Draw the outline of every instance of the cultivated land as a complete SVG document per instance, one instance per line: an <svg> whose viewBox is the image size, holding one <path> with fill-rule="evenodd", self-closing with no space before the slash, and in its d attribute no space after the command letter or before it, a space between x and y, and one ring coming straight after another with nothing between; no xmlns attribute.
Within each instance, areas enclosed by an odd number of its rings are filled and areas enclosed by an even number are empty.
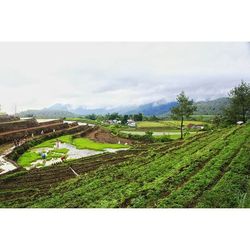
<svg viewBox="0 0 250 250"><path fill-rule="evenodd" d="M55 148L56 142L57 140L61 142L62 143L67 143L67 144L75 146L76 149L86 149L96 151L102 151L106 149L117 149L128 148L128 146L120 144L100 143L91 140L87 138L75 138L74 139L72 135L66 135L53 139L48 140L41 143L30 149L20 156L17 161L18 165L22 167L28 167L32 164L31 163L36 161L42 159L41 154L37 152L37 149L41 149L41 152L46 152L46 150L50 149L46 158L46 160L56 159L61 157L67 154L69 150L66 148Z"/></svg>
<svg viewBox="0 0 250 250"><path fill-rule="evenodd" d="M137 127L135 128L122 128L121 127L120 132L127 134L138 135L145 135L146 132L149 131L153 132L153 136L155 137L166 136L166 135L171 139L176 140L174 139L179 139L181 135L179 127L180 127L180 121L172 120L162 120L160 121L145 121L137 122ZM195 135L201 131L198 129L187 129L187 126L191 124L194 125L208 125L209 127L209 123L202 121L190 120L188 121L184 121L184 134L187 130L188 131L188 135L184 135L187 137Z"/></svg>
<svg viewBox="0 0 250 250"><path fill-rule="evenodd" d="M180 121L169 120L165 120L163 121L159 121L155 122L151 121L146 121L138 122L137 125L138 128L155 128L159 127L172 128L179 127L180 125ZM184 126L187 126L189 124L195 124L193 125L200 124L205 124L206 122L197 121L193 120L189 120L191 121L184 121Z"/></svg>
<svg viewBox="0 0 250 250"><path fill-rule="evenodd" d="M0 207L137 207L245 207L249 207L250 143L250 125L236 126L198 134L183 141L178 140L165 143L138 144L127 150L88 157L39 169L33 169L29 171L20 168L10 173L0 176Z"/></svg>

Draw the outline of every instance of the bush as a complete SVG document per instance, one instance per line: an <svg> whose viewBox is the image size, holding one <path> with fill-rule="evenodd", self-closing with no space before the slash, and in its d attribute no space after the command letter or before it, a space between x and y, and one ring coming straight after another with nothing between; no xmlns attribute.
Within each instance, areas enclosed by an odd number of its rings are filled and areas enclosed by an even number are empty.
<svg viewBox="0 0 250 250"><path fill-rule="evenodd" d="M157 137L156 136L155 141L162 142L167 142L172 141L172 140L169 135L162 135L164 136Z"/></svg>

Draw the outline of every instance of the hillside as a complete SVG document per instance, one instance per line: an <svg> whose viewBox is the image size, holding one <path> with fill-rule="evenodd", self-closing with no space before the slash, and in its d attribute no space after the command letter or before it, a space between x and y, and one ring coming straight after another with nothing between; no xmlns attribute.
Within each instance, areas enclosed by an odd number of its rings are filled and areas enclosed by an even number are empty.
<svg viewBox="0 0 250 250"><path fill-rule="evenodd" d="M120 114L132 114L141 113L147 116L164 116L170 113L171 108L175 106L177 102L167 102L160 101L156 102L149 103L135 107L127 106L118 108L108 109L103 108L97 109L88 109L81 106L73 108L68 104L62 104L58 103L46 108L39 110L29 110L21 112L19 114L21 117L34 115L35 117L42 118L53 118L72 117L76 117L80 115L84 115L95 114L103 115L108 113L112 113L116 112ZM197 108L196 115L212 115L221 114L223 108L228 102L228 98L224 97L218 99L207 101L196 102Z"/></svg>
<svg viewBox="0 0 250 250"><path fill-rule="evenodd" d="M170 112L171 108L175 106L176 104L176 102L171 102L167 103L151 103L143 105L141 105L135 109L131 110L125 113L128 114L132 114L141 113L147 116L153 116L153 115L157 116Z"/></svg>
<svg viewBox="0 0 250 250"><path fill-rule="evenodd" d="M21 117L27 117L44 118L49 118L54 119L58 118L71 117L77 117L77 115L68 111L60 110L55 110L44 109L40 110L29 110L18 113L17 115Z"/></svg>
<svg viewBox="0 0 250 250"><path fill-rule="evenodd" d="M22 170L18 172L0 177L0 207L126 207L241 207L246 206L248 186L248 180L250 173L249 165L250 159L249 151L250 147L250 125L238 127L231 127L201 134L183 141L178 141L166 143L149 144L115 154L108 154L81 159L58 165L41 169L35 169L28 172ZM69 168L73 169L81 175L76 177ZM65 178L69 180L59 182Z"/></svg>
<svg viewBox="0 0 250 250"><path fill-rule="evenodd" d="M200 115L215 115L222 114L223 111L223 107L227 106L227 105L229 102L229 98L223 97L224 98L219 98L214 100L197 102L197 104L196 102L197 110L195 113L195 114Z"/></svg>

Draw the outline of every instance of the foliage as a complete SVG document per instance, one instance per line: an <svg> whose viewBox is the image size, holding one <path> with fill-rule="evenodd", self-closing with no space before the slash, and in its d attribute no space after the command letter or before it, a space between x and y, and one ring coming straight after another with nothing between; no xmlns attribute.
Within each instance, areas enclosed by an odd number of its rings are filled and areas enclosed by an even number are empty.
<svg viewBox="0 0 250 250"><path fill-rule="evenodd" d="M246 206L248 185L250 172L249 166L250 158L249 150L250 140L250 125L243 125L217 129L199 134L195 137L191 137L183 141L148 144L144 144L132 150L127 161L120 161L119 157L115 158L116 163L112 164L110 162L102 164L98 169L86 172L79 176L71 179L51 188L49 193L44 194L40 192L33 196L23 193L21 197L6 200L0 199L0 207L107 207L223 207L239 207ZM80 167L86 160L74 160L75 168ZM101 164L102 158L95 164ZM27 181L28 174L23 180ZM146 152L141 150L146 147ZM21 183L19 178L16 183ZM14 192L19 188L15 187ZM66 170L69 165L65 165ZM20 191L24 188L20 186ZM95 161L90 163L93 165Z"/></svg>
<svg viewBox="0 0 250 250"><path fill-rule="evenodd" d="M138 113L140 114L135 114L133 115L133 119L136 121L142 121L143 120L143 116L142 113Z"/></svg>
<svg viewBox="0 0 250 250"><path fill-rule="evenodd" d="M17 161L17 163L19 166L26 167L30 166L32 162L36 161L40 159L41 159L41 155L39 153L31 151L28 151L26 152L22 155L21 156Z"/></svg>
<svg viewBox="0 0 250 250"><path fill-rule="evenodd" d="M183 139L183 124L184 118L189 118L193 113L196 109L196 107L193 103L193 100L189 100L189 99L186 95L185 97L185 93L182 91L177 97L177 106L173 107L171 110L173 117L181 120L180 131L181 129L181 139Z"/></svg>
<svg viewBox="0 0 250 250"><path fill-rule="evenodd" d="M226 120L230 123L235 123L238 121L242 121L245 123L250 116L250 84L245 83L247 82L242 81L241 84L236 87L230 91L229 95L230 101L229 105L224 110L224 115Z"/></svg>
<svg viewBox="0 0 250 250"><path fill-rule="evenodd" d="M197 110L193 113L196 115L205 117L208 115L222 115L223 113L223 108L228 105L229 101L229 98L227 97L224 97L213 100L196 102L195 105L197 106Z"/></svg>
<svg viewBox="0 0 250 250"><path fill-rule="evenodd" d="M116 144L102 143L96 142L86 138L77 138L73 140L73 145L76 146L77 149L82 149L99 150L103 150L107 148L117 149L122 148L127 148L127 146L120 144Z"/></svg>

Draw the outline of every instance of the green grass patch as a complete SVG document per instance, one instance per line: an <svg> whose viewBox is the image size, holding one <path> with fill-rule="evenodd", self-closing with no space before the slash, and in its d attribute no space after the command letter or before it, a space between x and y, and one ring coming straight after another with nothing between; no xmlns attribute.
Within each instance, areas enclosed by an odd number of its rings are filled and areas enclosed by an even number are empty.
<svg viewBox="0 0 250 250"><path fill-rule="evenodd" d="M40 144L37 145L33 148L53 148L55 144L56 140L57 139L51 139L46 141L45 141Z"/></svg>
<svg viewBox="0 0 250 250"><path fill-rule="evenodd" d="M99 150L103 150L107 148L117 149L122 148L127 148L127 146L119 144L100 143L98 143L86 138L77 138L73 140L73 145L76 146L77 149L82 149Z"/></svg>
<svg viewBox="0 0 250 250"><path fill-rule="evenodd" d="M22 167L27 167L31 165L31 163L40 159L41 159L41 155L39 153L30 151L25 152L23 155L21 155L17 161L17 164Z"/></svg>
<svg viewBox="0 0 250 250"><path fill-rule="evenodd" d="M68 153L69 149L63 148L57 149L53 149L57 139L61 142L70 144L74 146L78 149L85 149L101 151L107 148L117 149L122 148L128 148L128 146L119 144L99 143L86 138L77 138L73 139L72 135L65 135L55 139L48 140L32 148L19 157L17 161L18 165L22 167L28 167L34 162L38 160L42 159L40 153L36 152L34 152L34 149L45 148L51 148L47 155L46 160L50 160L54 158L59 158Z"/></svg>
<svg viewBox="0 0 250 250"><path fill-rule="evenodd" d="M166 120L164 121L158 121L153 122L151 121L147 121L137 122L137 128L164 128L166 127L171 128L171 127L175 128L180 126L180 121L176 120ZM201 124L205 124L207 123L203 121L189 120L188 121L184 121L184 126L187 126L189 124L196 124L194 125Z"/></svg>

